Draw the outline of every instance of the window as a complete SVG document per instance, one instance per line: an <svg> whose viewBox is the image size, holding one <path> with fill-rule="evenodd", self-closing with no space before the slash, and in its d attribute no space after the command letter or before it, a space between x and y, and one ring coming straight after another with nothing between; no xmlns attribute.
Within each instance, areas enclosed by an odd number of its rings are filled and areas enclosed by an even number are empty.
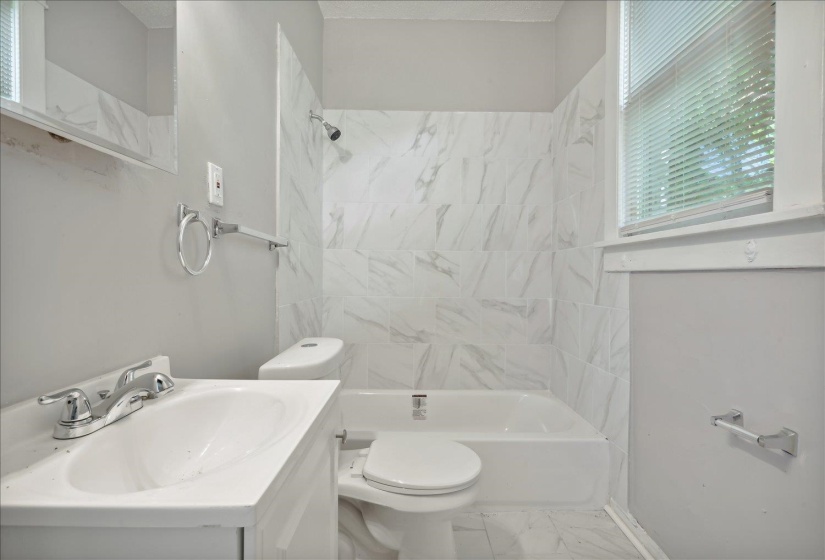
<svg viewBox="0 0 825 560"><path fill-rule="evenodd" d="M619 192L618 208L619 232L624 236L728 217L770 210L774 178L775 66L775 3L768 1L738 1L624 0L620 7Z"/></svg>
<svg viewBox="0 0 825 560"><path fill-rule="evenodd" d="M19 103L19 54L18 43L19 25L18 0L0 0L0 97Z"/></svg>

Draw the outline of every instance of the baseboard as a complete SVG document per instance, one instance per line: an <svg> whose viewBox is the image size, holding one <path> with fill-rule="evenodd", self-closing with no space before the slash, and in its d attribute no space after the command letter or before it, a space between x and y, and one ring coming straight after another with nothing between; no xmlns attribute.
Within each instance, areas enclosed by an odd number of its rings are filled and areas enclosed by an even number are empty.
<svg viewBox="0 0 825 560"><path fill-rule="evenodd" d="M669 560L668 556L655 542L639 524L632 515L625 511L611 498L608 505L605 506L605 510L615 522L639 552L643 556L645 560Z"/></svg>

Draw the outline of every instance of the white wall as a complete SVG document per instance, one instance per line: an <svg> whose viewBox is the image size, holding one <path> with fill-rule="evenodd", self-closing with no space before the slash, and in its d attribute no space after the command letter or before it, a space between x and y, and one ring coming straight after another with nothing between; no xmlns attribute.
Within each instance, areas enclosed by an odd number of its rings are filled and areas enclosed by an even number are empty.
<svg viewBox="0 0 825 560"><path fill-rule="evenodd" d="M563 3L562 8L553 24L555 32L554 67L554 98L558 104L605 54L606 34L606 2L602 0L569 0Z"/></svg>
<svg viewBox="0 0 825 560"><path fill-rule="evenodd" d="M180 201L207 211L205 176L207 160L223 165L226 188L226 207L206 212L265 231L276 230L275 164L276 24L292 3L236 2L178 2L179 176L137 167L79 145L58 143L38 130L3 116L0 150L0 347L0 380L1 404L8 404L162 352L171 356L175 375L187 377L255 377L259 365L273 356L276 348L275 256L263 243L233 236L217 240L211 267L199 278L186 275L177 261L175 205ZM299 18L294 13L282 20L287 36L316 37L320 53L321 20ZM243 33L226 34L225 29L244 29ZM320 64L312 72L320 76Z"/></svg>
<svg viewBox="0 0 825 560"><path fill-rule="evenodd" d="M329 19L324 24L324 106L330 109L453 111L521 111L530 112L551 111L554 107L553 63L554 35L552 23L530 23L463 21Z"/></svg>
<svg viewBox="0 0 825 560"><path fill-rule="evenodd" d="M825 282L824 270L632 274L631 280L632 384L630 482L630 511L671 558L736 558L747 559L822 558L825 553L822 530L825 525ZM710 415L726 414L731 407L744 412L745 427L766 435L784 426L799 432L799 457L794 457L746 443L710 424Z"/></svg>

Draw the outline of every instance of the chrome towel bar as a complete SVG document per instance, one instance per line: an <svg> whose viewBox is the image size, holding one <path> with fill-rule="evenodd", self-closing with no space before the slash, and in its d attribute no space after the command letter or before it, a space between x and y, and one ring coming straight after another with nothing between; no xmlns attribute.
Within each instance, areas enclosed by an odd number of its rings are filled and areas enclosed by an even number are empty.
<svg viewBox="0 0 825 560"><path fill-rule="evenodd" d="M741 439L768 449L779 449L795 457L798 451L798 436L797 432L783 427L778 433L769 435L760 435L750 431L744 427L744 416L742 412L732 408L726 415L711 416L711 424L729 431Z"/></svg>
<svg viewBox="0 0 825 560"><path fill-rule="evenodd" d="M263 240L269 242L269 250L271 251L280 247L287 247L289 244L287 239L281 236L274 236L260 232L256 230L237 224L232 224L223 222L217 218L212 218L212 236L217 239L220 235L236 233Z"/></svg>

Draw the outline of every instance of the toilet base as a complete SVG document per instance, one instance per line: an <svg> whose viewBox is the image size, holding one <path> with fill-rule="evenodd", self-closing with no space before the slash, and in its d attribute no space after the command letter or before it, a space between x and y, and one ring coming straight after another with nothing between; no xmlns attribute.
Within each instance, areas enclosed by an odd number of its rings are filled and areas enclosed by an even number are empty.
<svg viewBox="0 0 825 560"><path fill-rule="evenodd" d="M361 509L366 526L375 539L383 545L398 552L398 560L452 560L456 558L456 553L452 522L456 512L446 511L425 514L401 512L387 507L370 503L360 503Z"/></svg>

